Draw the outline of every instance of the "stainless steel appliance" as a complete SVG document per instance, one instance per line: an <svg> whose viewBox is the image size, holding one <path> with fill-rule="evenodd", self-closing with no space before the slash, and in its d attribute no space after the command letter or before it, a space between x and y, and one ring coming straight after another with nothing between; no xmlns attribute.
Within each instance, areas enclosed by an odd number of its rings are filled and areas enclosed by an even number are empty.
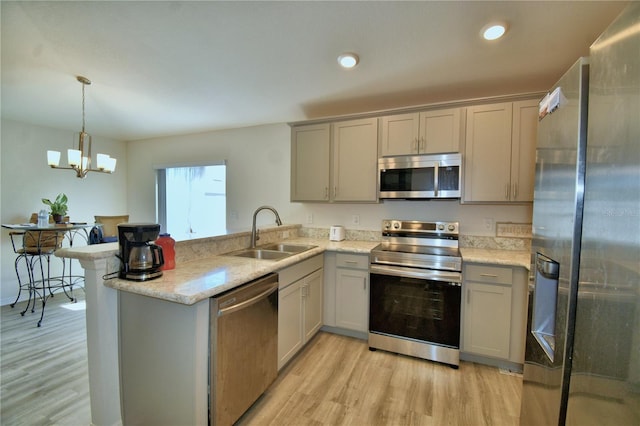
<svg viewBox="0 0 640 426"><path fill-rule="evenodd" d="M461 154L451 154L425 155L387 157L378 159L379 185L379 199L435 199L442 198L446 199L461 198Z"/></svg>
<svg viewBox="0 0 640 426"><path fill-rule="evenodd" d="M161 247L153 243L158 237L160 230L160 224L142 224L129 223L118 225L119 245L119 257L121 261L121 266L119 274L120 278L129 280L142 281L150 280L162 276L161 268L164 263L163 251Z"/></svg>
<svg viewBox="0 0 640 426"><path fill-rule="evenodd" d="M243 286L210 299L210 310L211 314L210 331L211 354L210 359L210 422L214 425L230 425L237 421L242 415L262 394L277 377L278 274L270 274Z"/></svg>
<svg viewBox="0 0 640 426"><path fill-rule="evenodd" d="M535 278L530 290L528 330L526 343L520 425L575 425L638 424L640 420L640 270L640 24L640 3L632 2L592 46L589 59L580 59L552 89L553 100L539 124L533 219L532 259Z"/></svg>
<svg viewBox="0 0 640 426"><path fill-rule="evenodd" d="M459 363L460 321L462 270L462 262L458 244L459 226L458 222L428 222L393 220L383 220L382 225L382 242L370 252L370 304L368 341L370 349L380 349L449 364L457 368Z"/></svg>

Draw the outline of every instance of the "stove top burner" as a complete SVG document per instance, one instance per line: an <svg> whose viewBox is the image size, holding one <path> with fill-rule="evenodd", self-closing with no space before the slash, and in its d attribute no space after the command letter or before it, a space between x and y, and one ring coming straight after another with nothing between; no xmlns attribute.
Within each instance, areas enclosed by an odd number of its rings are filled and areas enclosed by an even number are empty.
<svg viewBox="0 0 640 426"><path fill-rule="evenodd" d="M392 244L387 242L383 242L374 248L373 251L384 252L407 253L414 254L427 255L451 257L461 257L460 252L458 248L450 247L428 246L401 244Z"/></svg>
<svg viewBox="0 0 640 426"><path fill-rule="evenodd" d="M459 224L455 222L427 222L392 220L384 220L382 224L382 242L371 251L371 264L403 266L436 270L461 271L461 256L458 243L458 232Z"/></svg>

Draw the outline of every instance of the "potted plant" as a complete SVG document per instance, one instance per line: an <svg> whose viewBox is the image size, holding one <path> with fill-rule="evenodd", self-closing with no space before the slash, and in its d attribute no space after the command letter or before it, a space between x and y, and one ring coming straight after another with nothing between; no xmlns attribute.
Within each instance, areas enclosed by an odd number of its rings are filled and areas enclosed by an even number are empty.
<svg viewBox="0 0 640 426"><path fill-rule="evenodd" d="M53 218L55 223L60 223L63 217L67 214L68 208L67 204L68 200L67 196L63 193L59 193L54 202L52 202L48 199L43 198L42 201L44 204L50 207L50 213Z"/></svg>

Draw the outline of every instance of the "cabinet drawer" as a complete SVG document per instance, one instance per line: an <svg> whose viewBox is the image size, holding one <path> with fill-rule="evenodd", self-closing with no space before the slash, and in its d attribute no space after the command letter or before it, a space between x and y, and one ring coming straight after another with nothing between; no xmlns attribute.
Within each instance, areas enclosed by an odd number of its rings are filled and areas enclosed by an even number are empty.
<svg viewBox="0 0 640 426"><path fill-rule="evenodd" d="M511 285L513 281L513 269L510 267L505 267L473 264L469 264L465 266L464 279L466 281L468 280L472 281L490 283Z"/></svg>
<svg viewBox="0 0 640 426"><path fill-rule="evenodd" d="M323 267L323 255L320 254L278 271L279 279L279 289L282 289L296 281Z"/></svg>
<svg viewBox="0 0 640 426"><path fill-rule="evenodd" d="M340 268L347 268L368 270L369 266L369 256L363 255L346 254L338 253L336 257L336 266Z"/></svg>

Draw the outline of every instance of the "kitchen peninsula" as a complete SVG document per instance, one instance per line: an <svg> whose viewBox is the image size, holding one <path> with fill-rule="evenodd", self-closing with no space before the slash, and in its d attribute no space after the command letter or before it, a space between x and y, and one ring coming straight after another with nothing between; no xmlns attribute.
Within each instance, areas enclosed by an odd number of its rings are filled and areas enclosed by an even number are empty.
<svg viewBox="0 0 640 426"><path fill-rule="evenodd" d="M277 262L218 255L249 246L250 232L245 232L199 240L180 242L176 245L176 270L166 271L163 276L151 281L139 282L102 278L119 270L119 261L115 256L118 252L118 243L112 243L57 250L56 257L78 259L85 270L85 287L87 310L87 344L92 424L100 426L122 424L120 380L119 374L113 374L120 371L119 354L119 326L127 327L119 322L119 292L148 303L151 308L157 308L163 313L157 319L169 319L172 314L192 319L198 323L201 338L195 342L188 352L197 358L196 363L206 371L206 355L208 339L205 335L209 325L208 298L267 274L328 250L366 253L378 243L374 241L354 241L330 242L325 239L297 238L297 231L301 225L287 225L269 230L261 230L261 243L285 240L316 245L318 247ZM200 387L189 389L199 417L193 417L193 424L206 423L207 395L207 374L200 374ZM182 417L181 424L188 418Z"/></svg>
<svg viewBox="0 0 640 426"><path fill-rule="evenodd" d="M103 280L104 275L118 271L119 265L117 258L118 245L114 243L59 250L58 256L79 259L85 271L85 286L87 305L87 337L92 423L96 425L122 424L120 377L113 371L120 371L119 356L119 328L131 326L122 322L122 300L149 308L148 312L137 311L127 313L157 326L165 335L182 336L178 339L168 341L177 352L172 354L182 357L180 363L174 364L168 373L178 378L190 375L194 378L193 387L177 387L188 406L181 407L190 415L181 415L181 424L190 418L192 424L206 423L208 398L206 374L194 374L196 370L207 372L209 312L208 298L274 271L280 270L327 251L366 254L377 244L376 233L372 233L368 241L347 240L333 243L325 236L311 237L299 236L300 225L290 225L261 231L261 244L285 240L294 243L318 246L309 250L276 262L227 256L222 254L249 246L249 232L206 239L177 243L176 270L166 271L161 278L143 283L116 279ZM502 262L529 269L529 253L522 250L509 252ZM484 260L503 259L494 255L502 250L492 250L487 253L478 248L473 248L468 252L473 256L484 256ZM158 354L147 354L149 367L163 369L155 363L163 348L158 348ZM185 329L190 337L185 339Z"/></svg>

